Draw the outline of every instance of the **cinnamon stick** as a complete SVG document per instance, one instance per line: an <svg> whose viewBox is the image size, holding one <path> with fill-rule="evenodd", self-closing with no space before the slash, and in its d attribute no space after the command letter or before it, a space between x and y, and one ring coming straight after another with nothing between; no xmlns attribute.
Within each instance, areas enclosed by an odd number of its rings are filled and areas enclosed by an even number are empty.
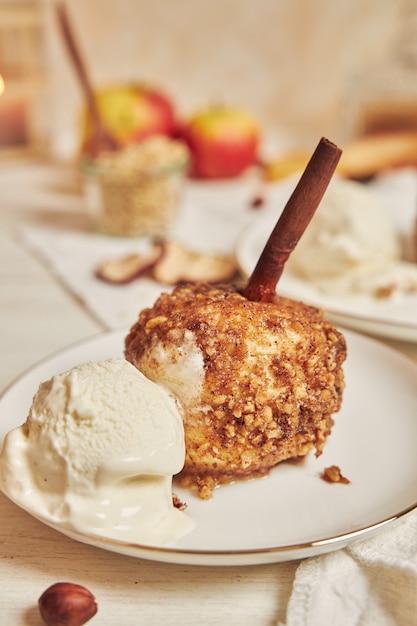
<svg viewBox="0 0 417 626"><path fill-rule="evenodd" d="M246 298L253 301L270 302L275 294L277 284L281 276L286 262L312 218L324 194L333 175L342 153L341 149L325 138L322 138L309 161L295 189L289 199L263 250L255 268L243 292Z"/></svg>

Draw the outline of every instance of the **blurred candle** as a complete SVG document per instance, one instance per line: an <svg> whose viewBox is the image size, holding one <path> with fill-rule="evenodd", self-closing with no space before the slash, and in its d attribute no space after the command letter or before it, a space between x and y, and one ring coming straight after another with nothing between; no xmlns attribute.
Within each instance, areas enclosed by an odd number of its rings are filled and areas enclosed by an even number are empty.
<svg viewBox="0 0 417 626"><path fill-rule="evenodd" d="M26 144L28 140L27 117L28 113L26 101L16 99L7 98L5 92L5 83L0 75L0 147L9 147L20 146Z"/></svg>

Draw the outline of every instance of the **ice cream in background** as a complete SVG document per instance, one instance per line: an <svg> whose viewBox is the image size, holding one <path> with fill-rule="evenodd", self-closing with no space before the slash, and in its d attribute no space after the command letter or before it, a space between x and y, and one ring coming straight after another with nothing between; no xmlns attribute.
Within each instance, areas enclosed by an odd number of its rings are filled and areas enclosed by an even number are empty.
<svg viewBox="0 0 417 626"><path fill-rule="evenodd" d="M183 424L179 406L175 398L164 388L150 381L125 359L111 359L106 361L81 364L42 383L34 397L26 422L6 435L0 458L0 486L10 498L37 517L77 531L91 533L130 542L155 545L169 545L193 528L194 523L188 515L174 506L172 499L172 476L182 469L185 456Z"/></svg>
<svg viewBox="0 0 417 626"><path fill-rule="evenodd" d="M401 248L400 241L386 207L380 197L373 191L354 181L335 179L330 185L314 217L290 257L287 266L291 273L313 284L323 292L333 295L347 295L357 293L385 297L395 292L409 292L417 290L417 265L401 261Z"/></svg>

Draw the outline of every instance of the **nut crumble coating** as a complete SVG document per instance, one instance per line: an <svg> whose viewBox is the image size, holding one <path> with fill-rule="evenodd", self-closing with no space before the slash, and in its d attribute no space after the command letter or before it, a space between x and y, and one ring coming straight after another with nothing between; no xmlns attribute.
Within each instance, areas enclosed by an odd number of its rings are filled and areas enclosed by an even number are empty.
<svg viewBox="0 0 417 626"><path fill-rule="evenodd" d="M313 448L319 456L333 424L332 415L340 409L344 385L342 365L346 357L346 343L343 335L314 308L293 300L277 295L271 304L247 300L232 286L214 286L204 283L190 284L178 286L171 294L163 293L152 308L143 310L125 340L125 357L151 379L170 388L176 394L184 409L186 456L184 468L179 477L183 485L196 488L201 498L209 498L216 484L267 474L274 465L286 459L305 456ZM192 335L196 352L201 358L201 384L196 370L195 381L187 380L180 398L177 385L172 386L173 374L181 379L183 367L183 347ZM166 366L169 361L170 374L166 376Z"/></svg>

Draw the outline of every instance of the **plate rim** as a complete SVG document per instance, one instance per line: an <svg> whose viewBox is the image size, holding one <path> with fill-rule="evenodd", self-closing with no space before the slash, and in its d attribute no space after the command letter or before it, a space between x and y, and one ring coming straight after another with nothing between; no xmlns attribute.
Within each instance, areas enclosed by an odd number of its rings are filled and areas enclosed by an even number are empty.
<svg viewBox="0 0 417 626"><path fill-rule="evenodd" d="M362 540L366 537L404 518L417 509L417 500L397 513L372 524L334 536L311 541L259 548L225 549L202 549L180 548L173 546L156 546L124 541L93 533L86 533L64 527L33 512L12 499L0 489L1 492L17 506L40 522L66 536L83 543L116 552L120 554L127 553L114 548L127 549L130 556L141 556L150 560L166 560L164 559L151 559L149 555L170 556L165 562L196 564L205 565L209 564L216 565L250 565L256 563L279 562L300 559L300 553L305 553L318 548L330 548L322 552L315 552L316 555L339 549L352 542ZM290 558L276 559L268 559L264 561L245 560L248 556L268 556L272 557L278 554L283 556L294 553ZM233 557L240 560L235 563L221 562L228 557ZM200 557L205 557L207 562L200 562ZM174 557L181 557L176 561Z"/></svg>
<svg viewBox="0 0 417 626"><path fill-rule="evenodd" d="M201 549L173 546L156 546L136 543L110 538L103 535L82 532L64 527L39 515L15 501L6 493L0 487L0 491L17 506L42 523L62 534L80 542L121 554L149 560L178 564L223 566L250 565L283 562L314 556L342 548L351 543L365 538L405 517L417 509L417 499L399 511L374 522L355 529L319 539L279 545L253 548L215 549ZM122 339L128 330L124 327L110 330L104 330L69 344L52 352L25 369L0 392L0 407L5 397L27 378L34 374L36 370L51 363L55 359L60 358L89 345L118 337ZM396 355L417 369L417 362L410 356L374 338L349 329L347 332L361 342L379 346L391 354ZM0 451L4 439L0 430Z"/></svg>

